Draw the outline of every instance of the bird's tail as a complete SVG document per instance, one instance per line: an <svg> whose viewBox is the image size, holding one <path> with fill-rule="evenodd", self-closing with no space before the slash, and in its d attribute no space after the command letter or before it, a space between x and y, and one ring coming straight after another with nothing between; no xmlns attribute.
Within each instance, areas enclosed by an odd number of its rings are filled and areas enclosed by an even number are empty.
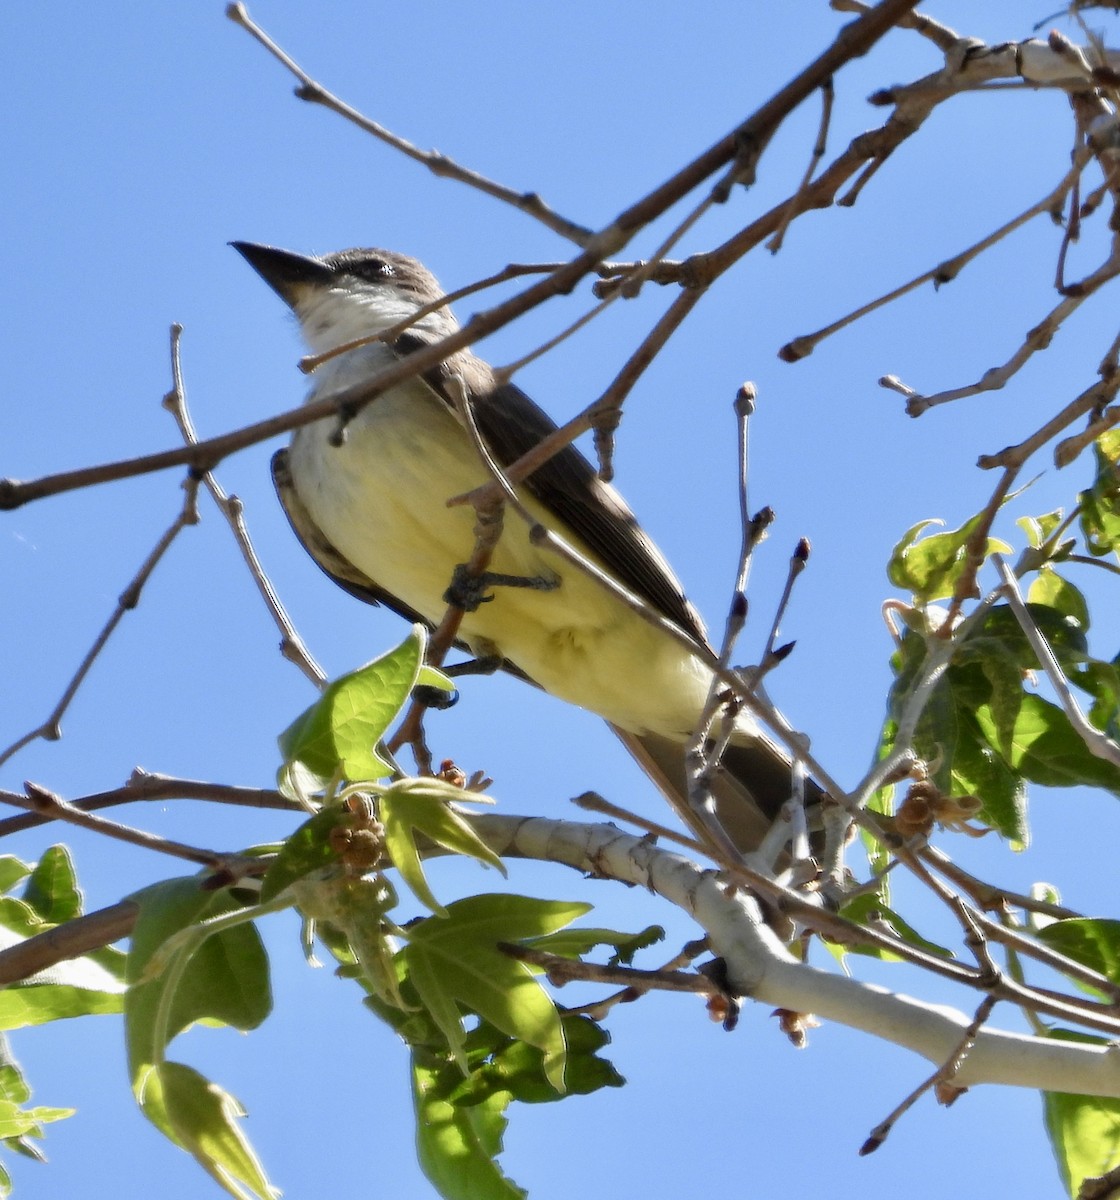
<svg viewBox="0 0 1120 1200"><path fill-rule="evenodd" d="M764 736L753 735L748 738L736 738L728 746L712 779L711 790L720 827L740 852L748 853L756 849L793 792L793 767L785 752ZM699 819L689 801L684 747L677 741L662 735L648 733L640 735L612 726L629 751L663 793L674 810L690 829L696 831ZM805 800L810 819L825 795L811 779L805 779Z"/></svg>

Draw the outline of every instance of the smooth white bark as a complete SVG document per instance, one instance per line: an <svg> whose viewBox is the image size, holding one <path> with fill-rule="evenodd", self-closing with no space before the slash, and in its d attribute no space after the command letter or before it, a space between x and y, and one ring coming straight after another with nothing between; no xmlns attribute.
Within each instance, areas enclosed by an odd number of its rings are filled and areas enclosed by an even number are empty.
<svg viewBox="0 0 1120 1200"><path fill-rule="evenodd" d="M763 921L756 902L739 892L730 896L715 874L673 852L608 825L486 815L471 821L479 833L498 854L564 863L577 869L647 887L690 914L709 935L713 951L726 961L730 980L742 994L765 1004L818 1015L910 1049L940 1066L956 1049L972 1018L952 1007L932 1004L798 962L785 949ZM981 1030L955 1079L959 1084L999 1083L1056 1091L1120 1097L1120 1046L1095 1046L1049 1040L987 1027Z"/></svg>

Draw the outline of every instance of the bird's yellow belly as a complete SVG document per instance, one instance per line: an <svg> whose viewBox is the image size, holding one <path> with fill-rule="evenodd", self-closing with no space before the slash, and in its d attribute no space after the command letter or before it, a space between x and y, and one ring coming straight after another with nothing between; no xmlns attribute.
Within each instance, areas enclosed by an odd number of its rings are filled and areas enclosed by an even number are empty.
<svg viewBox="0 0 1120 1200"><path fill-rule="evenodd" d="M468 505L447 508L445 500L485 482L486 474L458 420L424 385L396 389L373 402L351 422L341 448L327 443L332 423L323 421L297 432L289 454L294 484L311 517L339 551L378 584L434 624L442 618L454 566L467 560L474 546L475 511ZM550 581L551 588L493 586L487 590L494 598L465 615L460 632L478 653L496 650L551 694L593 711L626 729L681 736L690 731L700 713L709 680L705 667L672 637L648 624L599 583L529 542L527 527L519 516L510 512L491 564L492 572ZM534 500L526 504L545 525L556 527Z"/></svg>

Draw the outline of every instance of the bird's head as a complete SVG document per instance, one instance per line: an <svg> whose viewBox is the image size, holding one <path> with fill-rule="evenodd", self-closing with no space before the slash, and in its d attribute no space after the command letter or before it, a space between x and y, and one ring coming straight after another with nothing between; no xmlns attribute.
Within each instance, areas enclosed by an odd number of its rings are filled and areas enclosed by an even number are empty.
<svg viewBox="0 0 1120 1200"><path fill-rule="evenodd" d="M238 241L231 244L291 308L299 321L303 337L313 352L322 353L345 343L379 333L405 319L444 294L434 276L417 260L395 252L370 248L350 249L322 256L309 256L265 245ZM410 331L443 338L459 327L449 308L443 307L422 317Z"/></svg>

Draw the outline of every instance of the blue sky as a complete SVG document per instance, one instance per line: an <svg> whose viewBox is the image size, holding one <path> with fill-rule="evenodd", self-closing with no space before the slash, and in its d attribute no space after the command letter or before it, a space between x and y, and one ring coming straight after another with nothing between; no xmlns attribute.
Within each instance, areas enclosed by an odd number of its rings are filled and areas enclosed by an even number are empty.
<svg viewBox="0 0 1120 1200"><path fill-rule="evenodd" d="M875 752L891 648L880 617L890 547L913 522L936 516L955 526L982 506L995 482L974 460L1022 437L1086 385L1115 332L1104 305L1091 302L1007 390L936 410L915 423L875 380L891 371L922 392L963 384L1008 355L1049 308L1058 234L1043 217L936 294L929 287L843 333L798 365L779 363L777 348L949 256L1042 196L1067 168L1072 125L1062 96L1028 93L958 98L887 164L855 206L797 221L780 255L756 252L713 289L627 403L615 480L666 552L713 629L721 628L738 549L732 397L745 378L758 384L750 495L779 517L754 566L745 658L762 644L796 539L809 536L814 550L783 630L797 645L771 692L840 781L857 781ZM565 258L570 249L532 219L427 171L291 93L291 78L212 3L151 7L14 6L0 53L6 86L5 401L0 412L0 474L26 478L177 444L160 399L169 386L168 325L181 321L188 399L201 434L218 433L292 406L304 391L295 325L227 242L246 238L315 253L371 243L419 255L451 289L513 262ZM388 127L595 226L603 223L737 123L829 42L840 20L822 4L601 5L399 5L256 0L250 11L315 78ZM732 1195L798 1195L975 1194L997 1178L1005 1194L1056 1194L1034 1094L980 1088L947 1113L924 1100L871 1159L855 1158L865 1135L928 1070L916 1057L833 1026L813 1032L809 1052L794 1053L760 1007L729 1037L690 999L655 996L612 1017L613 1056L628 1089L514 1112L503 1163L536 1200L678 1194L699 1184ZM69 797L118 785L133 768L267 786L276 768L275 736L311 699L307 683L287 664L220 517L206 504L202 525L184 534L94 669L66 718L61 742L31 745L3 771L0 786L34 779ZM191 1032L184 1052L250 1108L249 1133L286 1195L428 1195L413 1159L404 1053L345 986L303 964L293 919L270 922L278 1011L260 1033ZM180 475L173 472L46 500L0 517L0 745L44 718L124 586L178 508ZM78 1106L79 1116L49 1129L47 1167L15 1163L18 1194L61 1198L100 1189L172 1200L209 1194L207 1180L133 1111L114 1018L18 1034L13 1045L42 1104ZM474 682L431 732L437 753L490 773L505 811L565 815L568 798L590 788L654 816L659 802L601 723L506 679ZM336 592L299 550L272 495L264 445L222 463L218 479L241 497L262 560L314 653L336 675L400 640L403 624ZM1036 845L1017 857L990 839L950 850L1009 886L1064 882L1069 903L1093 913L1115 898L1107 870L1083 856L1115 838L1117 816L1108 798L1035 793ZM651 288L518 377L558 420L577 412L604 387L668 298ZM683 246L690 253L720 242L797 185L817 130L815 100L790 119L763 158L758 185L709 215ZM829 154L885 115L864 102L872 90L937 69L936 53L912 33L900 32L839 75ZM517 869L510 888L597 902L596 924L668 926L667 957L695 931L647 897L550 869ZM118 815L173 837L229 849L282 836L290 818L178 802ZM90 909L179 869L156 856L77 834L71 837ZM1045 6L948 0L931 11L966 34L999 41L1027 36ZM554 303L478 348L497 364L518 358L587 307L587 292ZM1040 460L1041 478L1007 518L1069 503L1088 466L1059 475ZM868 978L971 1010L975 998L878 966ZM475 869L442 864L433 873L448 891L501 887ZM1096 228L1073 251L1073 276L1104 257ZM59 833L51 830L1 848L33 860ZM650 252L668 221L633 244L634 257ZM953 932L914 896L941 939Z"/></svg>

